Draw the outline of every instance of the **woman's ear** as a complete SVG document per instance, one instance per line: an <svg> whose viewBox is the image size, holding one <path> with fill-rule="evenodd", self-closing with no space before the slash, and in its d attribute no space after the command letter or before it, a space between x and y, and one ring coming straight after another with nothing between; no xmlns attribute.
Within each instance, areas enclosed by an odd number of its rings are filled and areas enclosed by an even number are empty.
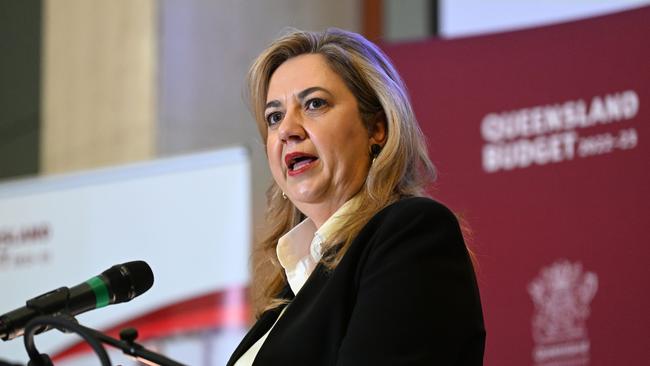
<svg viewBox="0 0 650 366"><path fill-rule="evenodd" d="M387 136L387 124L385 115L383 112L379 112L374 118L373 122L371 123L369 131L370 133L370 144L378 144L383 146L386 140Z"/></svg>

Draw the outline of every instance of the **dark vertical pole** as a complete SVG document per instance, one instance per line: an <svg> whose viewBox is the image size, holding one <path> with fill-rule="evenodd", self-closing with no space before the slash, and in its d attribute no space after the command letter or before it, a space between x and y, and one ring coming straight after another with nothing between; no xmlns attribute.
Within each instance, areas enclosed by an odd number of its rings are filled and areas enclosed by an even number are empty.
<svg viewBox="0 0 650 366"><path fill-rule="evenodd" d="M429 3L430 8L429 13L430 22L429 31L430 35L436 37L440 35L440 13L439 9L440 7L439 0L430 0L430 5Z"/></svg>
<svg viewBox="0 0 650 366"><path fill-rule="evenodd" d="M15 176L37 173L39 169L40 131L41 56L42 0L8 0L0 2L0 179Z"/></svg>
<svg viewBox="0 0 650 366"><path fill-rule="evenodd" d="M383 0L362 0L362 34L368 39L374 42L380 41L383 35Z"/></svg>

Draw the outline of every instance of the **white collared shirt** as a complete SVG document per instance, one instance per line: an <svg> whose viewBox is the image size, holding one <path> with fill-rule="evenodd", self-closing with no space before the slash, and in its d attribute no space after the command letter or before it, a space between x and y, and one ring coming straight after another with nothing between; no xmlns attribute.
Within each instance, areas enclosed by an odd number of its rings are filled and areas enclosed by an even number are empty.
<svg viewBox="0 0 650 366"><path fill-rule="evenodd" d="M311 219L307 218L280 238L276 247L276 253L279 261L285 272L290 287L295 295L300 291L322 257L322 245L340 229L343 223L343 216L352 212L357 206L359 199L355 196L342 205L318 230ZM284 312L285 307L271 328L261 337L240 357L234 366L247 366L252 364L257 354L271 331Z"/></svg>
<svg viewBox="0 0 650 366"><path fill-rule="evenodd" d="M322 245L335 233L340 229L343 222L343 216L355 209L358 199L353 197L343 205L317 230L315 225L311 219L306 219L280 238L276 247L277 258L284 269L289 285L296 296L322 257Z"/></svg>

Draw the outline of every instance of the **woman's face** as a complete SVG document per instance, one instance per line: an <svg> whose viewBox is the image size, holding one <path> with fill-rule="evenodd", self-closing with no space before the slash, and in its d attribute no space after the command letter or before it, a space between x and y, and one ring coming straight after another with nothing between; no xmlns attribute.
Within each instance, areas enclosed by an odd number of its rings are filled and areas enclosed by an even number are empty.
<svg viewBox="0 0 650 366"><path fill-rule="evenodd" d="M378 122L371 135L361 119L356 99L339 75L330 69L322 55L306 54L289 59L281 64L271 77L266 101L265 116L267 124L267 153L270 169L277 184L299 210L312 219L318 228L344 203L360 190L365 180L370 162L370 146L374 143L381 143L385 135L384 122Z"/></svg>

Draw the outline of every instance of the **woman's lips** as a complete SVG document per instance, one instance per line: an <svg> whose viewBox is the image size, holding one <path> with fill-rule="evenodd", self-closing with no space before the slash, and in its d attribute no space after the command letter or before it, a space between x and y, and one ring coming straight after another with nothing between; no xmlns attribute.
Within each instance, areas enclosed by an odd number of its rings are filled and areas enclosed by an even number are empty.
<svg viewBox="0 0 650 366"><path fill-rule="evenodd" d="M295 176L300 174L311 168L318 159L317 157L310 154L299 152L294 152L285 155L285 163L287 167L287 174L290 176Z"/></svg>
<svg viewBox="0 0 650 366"><path fill-rule="evenodd" d="M313 166L317 159L315 157L314 159L304 160L294 164L292 168L293 169L289 169L287 174L290 176L295 176L300 174L311 168Z"/></svg>

